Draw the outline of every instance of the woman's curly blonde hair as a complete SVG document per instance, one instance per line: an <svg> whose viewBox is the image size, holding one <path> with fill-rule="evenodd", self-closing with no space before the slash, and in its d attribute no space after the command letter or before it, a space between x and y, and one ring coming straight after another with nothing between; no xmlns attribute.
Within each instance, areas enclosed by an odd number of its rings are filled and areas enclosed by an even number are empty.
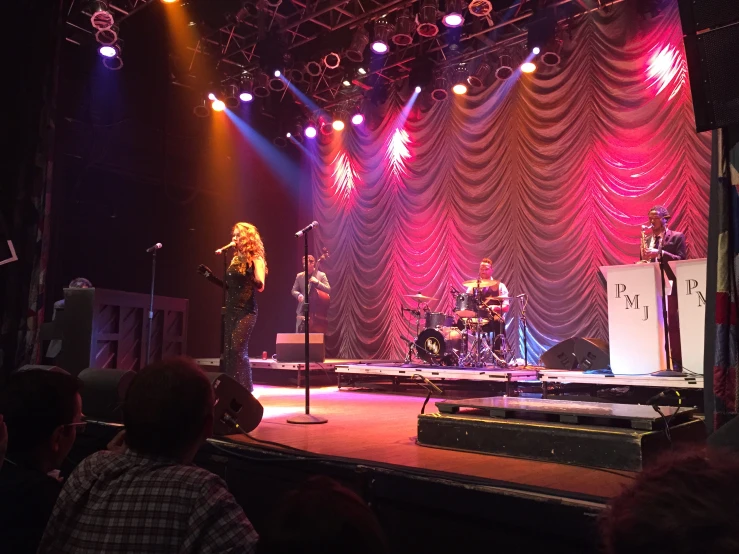
<svg viewBox="0 0 739 554"><path fill-rule="evenodd" d="M235 224L232 230L232 234L237 231L241 236L246 238L246 242L242 251L238 245L234 256L231 262L230 266L240 273L244 274L249 266L253 264L254 259L259 258L263 258L265 265L265 275L267 271L266 255L262 240L256 227L250 223L240 222Z"/></svg>

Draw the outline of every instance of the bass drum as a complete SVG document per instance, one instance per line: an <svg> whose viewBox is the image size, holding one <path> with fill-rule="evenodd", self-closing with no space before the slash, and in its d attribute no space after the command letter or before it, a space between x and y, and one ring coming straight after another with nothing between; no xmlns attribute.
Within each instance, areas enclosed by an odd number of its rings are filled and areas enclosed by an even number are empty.
<svg viewBox="0 0 739 554"><path fill-rule="evenodd" d="M417 351L419 357L426 362L431 364L453 366L458 364L458 356L462 348L462 335L458 328L452 327L445 327L440 329L427 329L420 333L416 341Z"/></svg>

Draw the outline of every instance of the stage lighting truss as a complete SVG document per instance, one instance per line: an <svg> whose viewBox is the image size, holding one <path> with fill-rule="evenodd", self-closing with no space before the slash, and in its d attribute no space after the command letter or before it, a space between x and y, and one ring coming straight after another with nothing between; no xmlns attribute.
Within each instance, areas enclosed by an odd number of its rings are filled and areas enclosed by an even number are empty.
<svg viewBox="0 0 739 554"><path fill-rule="evenodd" d="M471 0L468 6L469 12L474 16L481 18L488 18L493 11L493 7L490 0Z"/></svg>
<svg viewBox="0 0 739 554"><path fill-rule="evenodd" d="M93 27L97 30L103 30L110 29L114 23L114 17L106 1L96 0L90 3L90 10L92 14L90 20Z"/></svg>
<svg viewBox="0 0 739 554"><path fill-rule="evenodd" d="M396 46L405 47L411 45L413 42L413 20L408 9L405 9L399 13L396 19L394 32L392 36L392 41Z"/></svg>
<svg viewBox="0 0 739 554"><path fill-rule="evenodd" d="M369 34L362 24L356 30L353 36L350 44L348 48L343 54L351 61L355 63L361 63L364 59L364 52L369 42Z"/></svg>
<svg viewBox="0 0 739 554"><path fill-rule="evenodd" d="M436 36L440 32L436 22L438 19L438 0L422 0L418 15L417 16L417 31L419 35L426 38L430 38Z"/></svg>

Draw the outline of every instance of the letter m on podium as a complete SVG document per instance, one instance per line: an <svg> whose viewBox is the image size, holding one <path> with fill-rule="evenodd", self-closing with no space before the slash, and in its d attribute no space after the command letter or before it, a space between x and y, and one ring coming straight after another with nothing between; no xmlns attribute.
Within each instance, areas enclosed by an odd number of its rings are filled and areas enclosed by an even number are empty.
<svg viewBox="0 0 739 554"><path fill-rule="evenodd" d="M632 301L631 297L628 295L624 295L626 300L626 308L624 309L639 309L639 294L635 294Z"/></svg>

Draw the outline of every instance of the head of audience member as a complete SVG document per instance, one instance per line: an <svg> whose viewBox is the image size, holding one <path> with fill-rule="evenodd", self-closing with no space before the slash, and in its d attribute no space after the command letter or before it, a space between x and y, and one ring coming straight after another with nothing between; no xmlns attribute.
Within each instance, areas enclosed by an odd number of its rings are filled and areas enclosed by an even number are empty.
<svg viewBox="0 0 739 554"><path fill-rule="evenodd" d="M493 261L489 258L483 258L480 263L479 270L479 275L481 279L488 279L488 280L492 279L493 267Z"/></svg>
<svg viewBox="0 0 739 554"><path fill-rule="evenodd" d="M308 255L308 274L309 276L313 274L315 269L315 259L313 255ZM301 260L302 266L305 271L305 257L302 257Z"/></svg>
<svg viewBox="0 0 739 554"><path fill-rule="evenodd" d="M667 223L671 217L669 212L666 207L659 205L651 208L648 214L649 221L655 233L660 233L667 225Z"/></svg>
<svg viewBox="0 0 739 554"><path fill-rule="evenodd" d="M607 554L645 553L656 554L697 554L701 553L724 554L739 552L739 501L739 460L734 456L723 455L707 456L702 452L690 452L665 460L640 474L631 486L612 501L601 521L602 534Z"/></svg>
<svg viewBox="0 0 739 554"><path fill-rule="evenodd" d="M92 283L88 279L79 277L72 280L69 284L69 288L81 288L85 289L88 288L92 288Z"/></svg>
<svg viewBox="0 0 739 554"><path fill-rule="evenodd" d="M176 357L154 363L139 371L128 388L123 405L123 417L126 445L137 453L148 456L169 458L187 464L193 460L198 449L212 433L214 396L209 379L192 359L185 357Z"/></svg>
<svg viewBox="0 0 739 554"><path fill-rule="evenodd" d="M257 552L261 554L357 554L383 554L389 552L384 535L377 519L365 502L356 494L332 479L325 477L313 477L296 490L289 493L279 506L266 529L261 534Z"/></svg>
<svg viewBox="0 0 739 554"><path fill-rule="evenodd" d="M46 473L58 468L73 446L79 427L83 426L82 403L80 394L81 382L61 369L55 368L48 370L35 368L15 372L8 377L0 393L0 409L7 427L8 441L6 459L16 464Z"/></svg>

